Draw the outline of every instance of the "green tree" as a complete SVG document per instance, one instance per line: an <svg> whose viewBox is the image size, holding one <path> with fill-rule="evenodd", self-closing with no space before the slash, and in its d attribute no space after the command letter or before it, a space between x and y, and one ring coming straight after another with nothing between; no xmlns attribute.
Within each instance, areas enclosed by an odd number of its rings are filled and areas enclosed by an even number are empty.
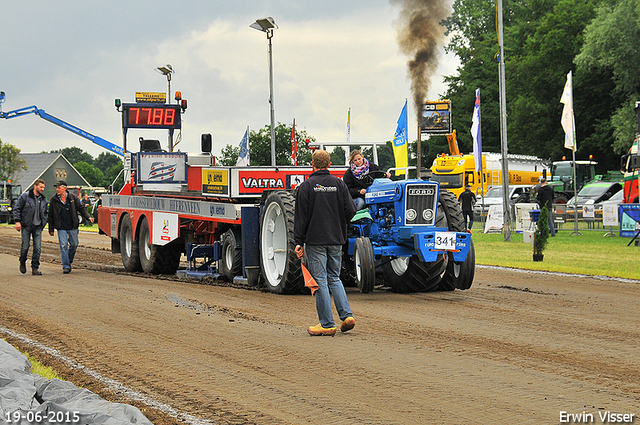
<svg viewBox="0 0 640 425"><path fill-rule="evenodd" d="M345 154L346 156L346 151L343 147L339 146L335 146L333 150L330 152L331 160L332 165L343 165L346 163ZM351 148L350 146L350 151L358 148L360 148L356 146L352 146Z"/></svg>
<svg viewBox="0 0 640 425"><path fill-rule="evenodd" d="M633 106L639 98L640 80L640 50L638 46L640 38L640 0L621 0L613 2L603 1L598 6L595 17L584 31L584 43L580 52L575 59L579 71L592 74L595 69L598 73L611 72L611 80L615 87L614 93L618 101L613 112L609 114L614 138L613 147L617 155L625 152L631 144L635 136L635 128Z"/></svg>
<svg viewBox="0 0 640 425"><path fill-rule="evenodd" d="M221 151L221 155L218 161L220 165L227 166L235 166L240 152L240 147L236 146L226 145Z"/></svg>
<svg viewBox="0 0 640 425"><path fill-rule="evenodd" d="M526 0L522 2L509 0L504 3L504 45L505 49L508 144L510 153L530 154L555 160L571 152L563 148L564 134L560 122L562 107L560 99L568 71L573 70L574 108L576 119L578 146L578 158L593 154L600 163L600 170L614 168L619 160L612 147L614 130L610 117L615 108L611 71L601 68L588 72L575 68L574 60L585 42L585 26L596 17L596 5L599 0ZM462 62L456 74L445 78L448 87L444 96L452 100L452 120L458 135L458 144L462 152L472 152L471 121L476 87L481 90L481 122L483 151L500 152L500 131L497 51L498 47L494 4L475 0L454 0L454 14L443 23L451 37L445 50L456 55ZM430 154L448 151L445 139L430 137L427 141L426 153ZM628 35L628 40L636 41L638 37ZM601 55L607 55L607 49L600 49Z"/></svg>
<svg viewBox="0 0 640 425"><path fill-rule="evenodd" d="M457 75L444 77L448 88L443 97L450 99L452 103L452 123L457 132L459 148L463 152L471 152L473 143L470 131L473 108L475 101L475 91L478 87L481 91L482 119L482 136L483 150L496 152L500 150L499 98L496 54L498 50L498 44L495 21L495 4L478 0L454 0L453 14L442 23L450 35L450 41L444 50L456 55L462 64L457 70ZM423 141L423 164L432 160L437 154L448 151L448 144L443 136L432 136ZM415 165L415 148L410 160L410 164Z"/></svg>
<svg viewBox="0 0 640 425"><path fill-rule="evenodd" d="M560 123L563 106L559 101L567 78L566 74L574 68L573 61L582 44L582 36L585 26L594 16L594 2L589 0L560 0L553 4L547 5L552 9L540 13L533 32L521 46L519 55L510 62L510 75L507 91L510 101L508 124L509 148L521 153L556 159L568 153L564 148L564 132ZM597 121L598 115L592 116L588 108L592 104L587 98L596 98L600 104L607 103L608 92L601 82L588 76L573 72L574 109L577 124L578 156L588 149L584 141L595 130L590 126ZM611 128L606 128L605 133L611 133ZM609 137L601 142L612 142Z"/></svg>
<svg viewBox="0 0 640 425"><path fill-rule="evenodd" d="M123 170L124 166L123 161L119 161L119 162L113 165L106 170L103 174L103 178L101 186L107 188L113 184L113 189L115 193L121 189L124 184L124 177L119 173Z"/></svg>
<svg viewBox="0 0 640 425"><path fill-rule="evenodd" d="M103 180L104 176L101 170L83 161L73 164L77 171L88 181L91 186L100 186L103 184Z"/></svg>
<svg viewBox="0 0 640 425"><path fill-rule="evenodd" d="M249 137L250 153L250 166L264 166L271 165L271 125L267 125L258 131L250 131ZM292 130L292 126L280 123L275 127L275 143L276 165L291 165L292 141L291 143ZM298 142L298 165L309 165L311 161L311 152L308 148L305 142L306 140L315 141L313 137L309 136L305 130L295 130L296 138ZM221 156L217 159L221 165L232 166L236 164L239 153L239 147L230 145L226 145L221 151Z"/></svg>
<svg viewBox="0 0 640 425"><path fill-rule="evenodd" d="M120 164L123 162L121 157L111 153L105 152L101 152L98 156L93 162L93 166L100 170L104 173L111 167L115 165Z"/></svg>
<svg viewBox="0 0 640 425"><path fill-rule="evenodd" d="M11 180L15 180L19 178L22 172L27 170L26 161L19 156L20 150L16 147L10 144L4 143L0 140L0 180L6 181Z"/></svg>
<svg viewBox="0 0 640 425"><path fill-rule="evenodd" d="M76 147L67 147L65 148L56 150L52 150L51 153L61 153L70 163L74 165L77 163L82 161L88 164L93 165L94 159L91 155L80 148Z"/></svg>

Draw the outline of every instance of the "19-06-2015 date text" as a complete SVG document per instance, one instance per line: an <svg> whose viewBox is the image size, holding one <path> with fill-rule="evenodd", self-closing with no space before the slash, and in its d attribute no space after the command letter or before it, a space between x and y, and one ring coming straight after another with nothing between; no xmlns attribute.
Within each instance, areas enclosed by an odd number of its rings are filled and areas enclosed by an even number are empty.
<svg viewBox="0 0 640 425"><path fill-rule="evenodd" d="M8 423L19 423L22 421L35 424L39 423L56 424L56 423L63 424L79 424L80 420L80 413L76 411L55 411L47 412L28 410L25 411L21 410L10 411L8 410L4 412L4 420Z"/></svg>

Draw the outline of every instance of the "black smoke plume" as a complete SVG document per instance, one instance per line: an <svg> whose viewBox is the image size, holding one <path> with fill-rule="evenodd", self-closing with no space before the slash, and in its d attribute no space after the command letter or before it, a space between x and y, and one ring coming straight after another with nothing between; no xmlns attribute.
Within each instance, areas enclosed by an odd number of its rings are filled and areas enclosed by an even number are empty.
<svg viewBox="0 0 640 425"><path fill-rule="evenodd" d="M451 13L446 0L390 0L391 5L399 5L401 9L397 22L399 50L410 58L407 64L409 77L411 81L411 91L419 124L422 108L431 85L431 78L437 69L439 52L445 41L445 29L440 23Z"/></svg>

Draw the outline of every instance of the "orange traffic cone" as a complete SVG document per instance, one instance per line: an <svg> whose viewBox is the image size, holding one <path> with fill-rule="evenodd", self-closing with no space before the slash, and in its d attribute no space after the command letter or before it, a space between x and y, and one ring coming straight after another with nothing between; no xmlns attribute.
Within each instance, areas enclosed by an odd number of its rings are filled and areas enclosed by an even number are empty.
<svg viewBox="0 0 640 425"><path fill-rule="evenodd" d="M305 286L306 287L310 289L312 295L316 294L315 293L319 288L317 284L317 283L308 270L306 266L302 263L301 264L304 278Z"/></svg>

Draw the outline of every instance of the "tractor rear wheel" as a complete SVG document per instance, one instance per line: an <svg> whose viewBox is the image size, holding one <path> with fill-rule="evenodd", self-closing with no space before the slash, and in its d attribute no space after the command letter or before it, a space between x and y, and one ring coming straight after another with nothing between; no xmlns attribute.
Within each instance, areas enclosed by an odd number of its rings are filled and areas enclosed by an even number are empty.
<svg viewBox="0 0 640 425"><path fill-rule="evenodd" d="M261 267L265 283L270 292L280 294L293 294L301 292L304 284L302 277L300 262L295 253L294 230L294 199L291 193L284 191L274 191L267 196L261 217L260 244Z"/></svg>
<svg viewBox="0 0 640 425"><path fill-rule="evenodd" d="M470 238L471 244L468 255L464 262L460 263L453 262L453 253L446 254L446 270L439 287L442 290L467 289L471 286L475 272L475 252L472 240ZM447 224L448 229L453 232L466 232L466 227L460 206L454 195L447 190L441 190L440 195L440 202Z"/></svg>
<svg viewBox="0 0 640 425"><path fill-rule="evenodd" d="M560 194L556 196L552 203L555 204L565 204L568 202L568 198L567 196L563 194Z"/></svg>
<svg viewBox="0 0 640 425"><path fill-rule="evenodd" d="M405 280L408 279L408 271L411 258L409 257L399 257L391 259L391 257L382 257L381 262L383 262L383 271L384 281L386 285L391 287L394 292L405 292L400 289L405 285Z"/></svg>
<svg viewBox="0 0 640 425"><path fill-rule="evenodd" d="M133 228L130 216L125 214L120 225L119 234L120 248L123 265L127 272L136 272L142 270L139 254L139 243L138 239L134 240Z"/></svg>
<svg viewBox="0 0 640 425"><path fill-rule="evenodd" d="M375 282L375 259L371 242L368 237L361 237L356 239L354 247L354 263L357 287L363 293L368 293L374 290Z"/></svg>

